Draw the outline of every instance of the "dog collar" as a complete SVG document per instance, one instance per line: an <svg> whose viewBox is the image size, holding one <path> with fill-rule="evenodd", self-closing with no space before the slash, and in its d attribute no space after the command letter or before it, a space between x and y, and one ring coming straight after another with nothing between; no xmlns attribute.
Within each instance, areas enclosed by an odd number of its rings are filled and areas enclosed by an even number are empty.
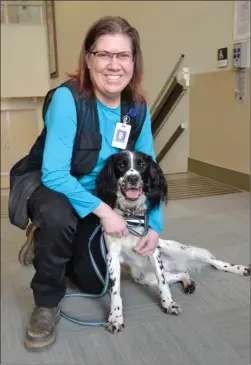
<svg viewBox="0 0 251 365"><path fill-rule="evenodd" d="M126 221L129 224L133 226L143 226L145 225L146 215L146 210L143 210L139 212L135 213L135 210L127 208L127 209L122 211L120 208L119 209L121 212L123 217Z"/></svg>
<svg viewBox="0 0 251 365"><path fill-rule="evenodd" d="M128 230L134 235L138 236L139 237L145 236L148 232L149 231L148 222L147 210L142 211L142 214L134 214L134 212L128 210L128 212L124 212L124 214L123 216L126 221ZM140 234L132 227L144 227L144 232L141 234Z"/></svg>
<svg viewBox="0 0 251 365"><path fill-rule="evenodd" d="M130 217L126 217L126 215L124 218L126 221L128 225L133 226L145 226L145 216L143 215L134 215Z"/></svg>

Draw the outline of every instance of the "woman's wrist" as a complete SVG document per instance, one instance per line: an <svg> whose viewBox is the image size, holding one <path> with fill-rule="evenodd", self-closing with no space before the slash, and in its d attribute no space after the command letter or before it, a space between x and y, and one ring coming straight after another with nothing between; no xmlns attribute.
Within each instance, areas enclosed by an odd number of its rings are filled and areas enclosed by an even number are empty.
<svg viewBox="0 0 251 365"><path fill-rule="evenodd" d="M93 214L97 215L101 220L103 218L106 217L109 213L110 215L111 209L106 203L102 202L101 202L99 206L93 211Z"/></svg>

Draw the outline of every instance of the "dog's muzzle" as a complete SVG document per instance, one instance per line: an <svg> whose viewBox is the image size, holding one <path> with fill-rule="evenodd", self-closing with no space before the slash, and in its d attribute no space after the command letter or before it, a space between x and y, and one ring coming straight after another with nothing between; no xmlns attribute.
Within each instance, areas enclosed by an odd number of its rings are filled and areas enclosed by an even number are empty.
<svg viewBox="0 0 251 365"><path fill-rule="evenodd" d="M121 184L121 190L123 194L127 200L137 200L141 194L143 190L143 183L139 175L135 174L130 174L126 176L125 176L122 181Z"/></svg>

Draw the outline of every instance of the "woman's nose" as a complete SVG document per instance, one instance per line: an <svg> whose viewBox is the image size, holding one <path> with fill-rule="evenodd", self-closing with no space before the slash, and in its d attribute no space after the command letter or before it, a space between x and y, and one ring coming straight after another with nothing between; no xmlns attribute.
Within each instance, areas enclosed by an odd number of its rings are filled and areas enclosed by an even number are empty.
<svg viewBox="0 0 251 365"><path fill-rule="evenodd" d="M120 69L120 64L116 55L113 55L113 56L109 61L108 67L111 69L116 70Z"/></svg>

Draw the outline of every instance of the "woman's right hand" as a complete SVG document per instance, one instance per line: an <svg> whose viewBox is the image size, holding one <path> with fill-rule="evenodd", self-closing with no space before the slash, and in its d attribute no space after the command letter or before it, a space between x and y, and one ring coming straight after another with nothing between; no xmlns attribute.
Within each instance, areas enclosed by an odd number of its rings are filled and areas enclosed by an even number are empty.
<svg viewBox="0 0 251 365"><path fill-rule="evenodd" d="M102 202L97 209L92 212L97 215L100 219L100 222L103 227L106 234L110 235L114 237L119 237L126 236L129 234L128 230L126 226L126 222L123 218L122 216L121 216L113 210L106 204Z"/></svg>

